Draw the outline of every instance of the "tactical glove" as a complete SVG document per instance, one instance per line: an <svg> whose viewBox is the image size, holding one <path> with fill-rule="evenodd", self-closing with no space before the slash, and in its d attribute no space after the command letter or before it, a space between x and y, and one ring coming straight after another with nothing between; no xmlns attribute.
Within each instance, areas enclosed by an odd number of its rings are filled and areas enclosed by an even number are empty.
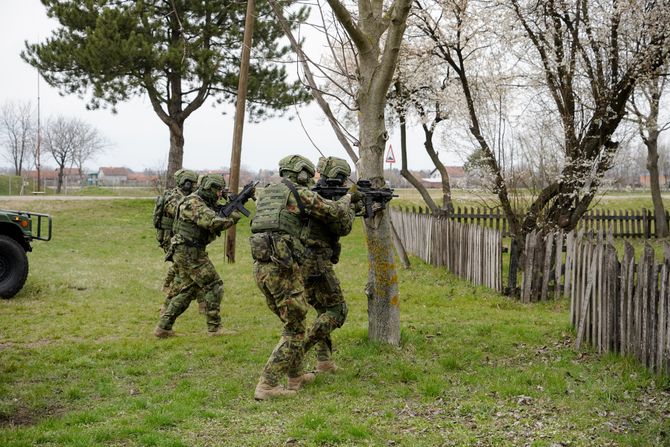
<svg viewBox="0 0 670 447"><path fill-rule="evenodd" d="M351 202L353 203L361 201L363 198L363 194L358 191L358 185L354 184L348 189L347 193L351 195Z"/></svg>

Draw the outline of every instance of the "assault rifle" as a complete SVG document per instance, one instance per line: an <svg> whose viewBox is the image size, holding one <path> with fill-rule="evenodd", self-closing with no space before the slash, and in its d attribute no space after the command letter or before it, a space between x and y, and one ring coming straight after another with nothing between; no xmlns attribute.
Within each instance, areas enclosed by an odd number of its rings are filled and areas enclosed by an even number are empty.
<svg viewBox="0 0 670 447"><path fill-rule="evenodd" d="M394 194L394 190L390 188L372 188L370 180L362 179L356 182L358 191L363 197L364 210L363 215L364 218L374 217L373 204L377 203L381 204L381 208L384 209L386 205L393 197L398 197ZM329 179L321 178L312 189L324 198L331 200L337 200L348 193L349 188L344 186L339 186L342 182L337 179Z"/></svg>
<svg viewBox="0 0 670 447"><path fill-rule="evenodd" d="M243 187L239 194L234 194L229 196L229 201L223 205L220 206L217 211L218 216L223 217L229 217L233 212L237 210L247 217L251 214L244 206L244 205L249 199L254 197L255 187L259 182L257 181L251 181Z"/></svg>

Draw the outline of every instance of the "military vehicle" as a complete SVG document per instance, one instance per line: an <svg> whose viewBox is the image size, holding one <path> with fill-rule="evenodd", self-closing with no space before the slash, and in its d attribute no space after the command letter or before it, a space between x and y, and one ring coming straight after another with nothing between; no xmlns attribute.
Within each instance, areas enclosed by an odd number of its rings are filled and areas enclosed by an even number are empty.
<svg viewBox="0 0 670 447"><path fill-rule="evenodd" d="M31 249L31 242L35 240L50 241L52 234L52 220L49 215L22 211L0 210L0 298L7 299L12 297L18 293L24 285L27 277L29 268L27 254Z"/></svg>

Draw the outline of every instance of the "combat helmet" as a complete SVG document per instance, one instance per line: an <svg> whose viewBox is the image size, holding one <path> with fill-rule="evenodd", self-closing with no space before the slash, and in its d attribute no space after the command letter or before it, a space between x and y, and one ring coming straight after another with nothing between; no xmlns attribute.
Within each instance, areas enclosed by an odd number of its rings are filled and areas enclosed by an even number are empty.
<svg viewBox="0 0 670 447"><path fill-rule="evenodd" d="M193 190L198 181L198 175L193 171L186 169L178 169L174 174L174 179L177 184L177 187L182 190L185 194L190 194Z"/></svg>
<svg viewBox="0 0 670 447"><path fill-rule="evenodd" d="M221 190L225 190L226 186L226 183L223 175L210 173L202 175L198 178L198 187L201 189L208 190L214 188Z"/></svg>
<svg viewBox="0 0 670 447"><path fill-rule="evenodd" d="M190 192L193 187L197 184L198 178L197 173L191 170L184 169L180 169L175 172L174 177L176 183L179 188L186 190ZM190 182L190 185L187 185L187 182Z"/></svg>
<svg viewBox="0 0 670 447"><path fill-rule="evenodd" d="M338 175L343 180L349 177L351 173L351 169L346 160L336 157L320 157L316 169L320 175L326 178L338 178Z"/></svg>
<svg viewBox="0 0 670 447"><path fill-rule="evenodd" d="M300 173L304 168L312 177L315 173L315 167L313 163L308 159L300 155L290 155L283 158L279 161L279 172L280 176L284 176L281 174L285 171L296 173Z"/></svg>

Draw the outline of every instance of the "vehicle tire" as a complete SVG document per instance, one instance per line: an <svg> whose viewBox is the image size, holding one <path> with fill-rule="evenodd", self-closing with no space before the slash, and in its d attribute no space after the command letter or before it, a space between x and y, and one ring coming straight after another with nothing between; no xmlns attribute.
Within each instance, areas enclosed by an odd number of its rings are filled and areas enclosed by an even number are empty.
<svg viewBox="0 0 670 447"><path fill-rule="evenodd" d="M21 290L25 283L28 273L29 268L27 255L23 247L13 239L5 235L0 235L0 298L7 299L12 297Z"/></svg>

